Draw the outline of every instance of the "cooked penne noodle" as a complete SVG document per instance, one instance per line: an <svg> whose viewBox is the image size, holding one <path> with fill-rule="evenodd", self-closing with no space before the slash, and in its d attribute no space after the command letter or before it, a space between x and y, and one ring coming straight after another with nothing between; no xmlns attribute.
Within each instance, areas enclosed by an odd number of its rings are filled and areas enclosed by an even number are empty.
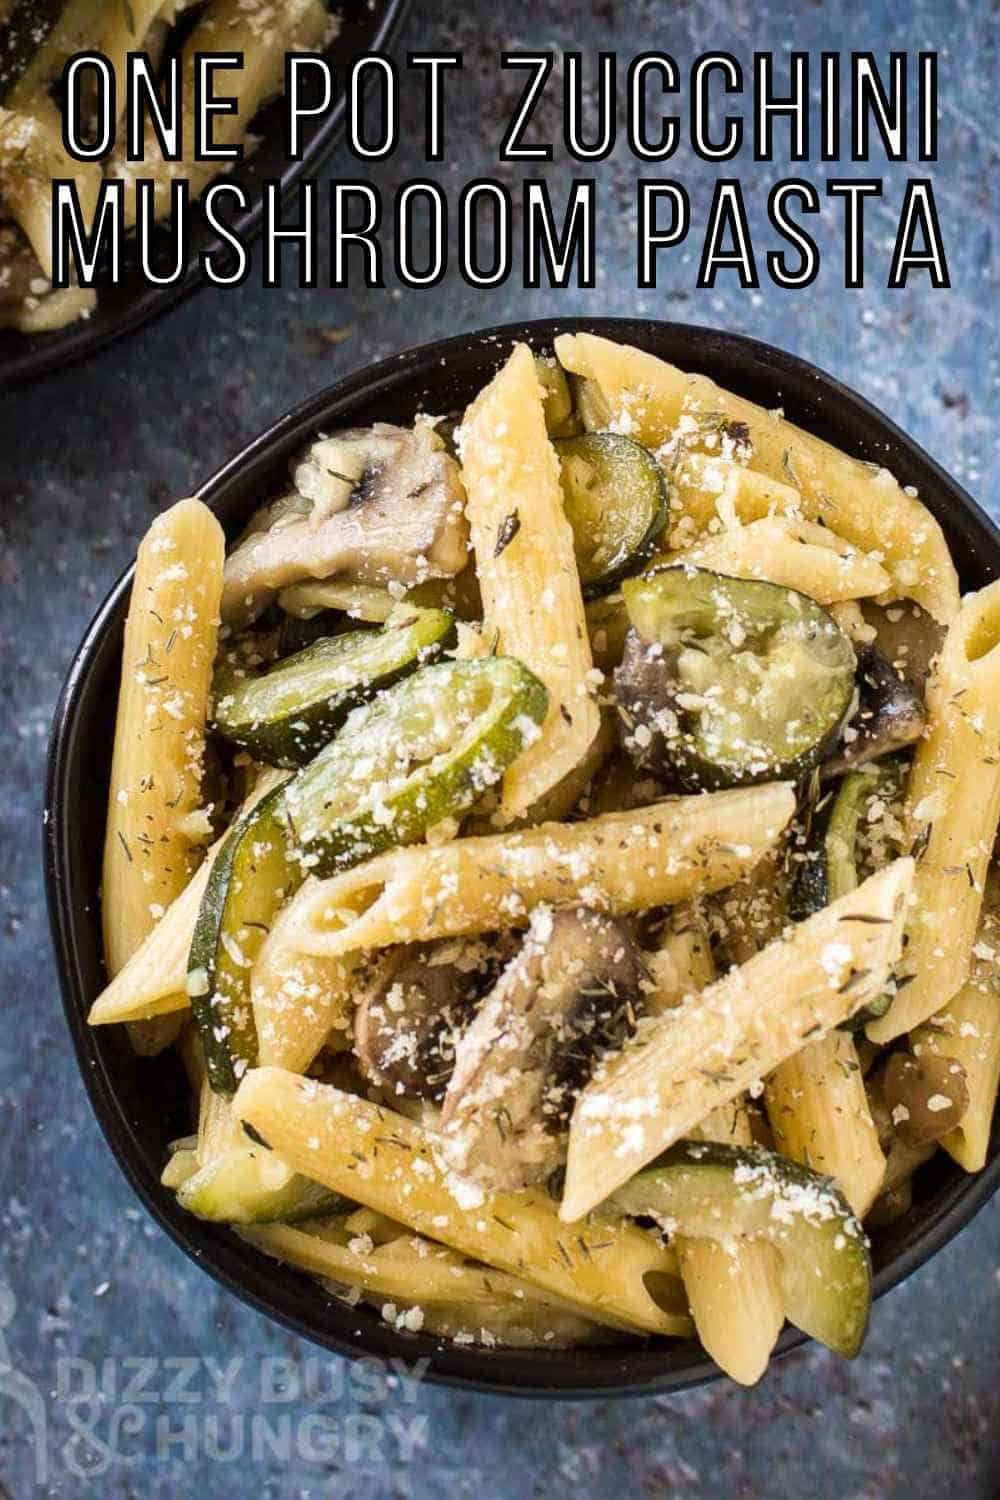
<svg viewBox="0 0 1000 1500"><path fill-rule="evenodd" d="M735 1098L801 1048L808 1040L837 1026L881 991L900 953L905 906L913 878L913 861L903 858L869 878L858 889L826 907L713 984L643 1031L640 1046L628 1047L599 1073L579 1096L571 1122L565 1189L559 1216L568 1222L578 1220L665 1148L687 1134L713 1110Z"/></svg>
<svg viewBox="0 0 1000 1500"><path fill-rule="evenodd" d="M128 53L142 48L148 39L149 31L166 7L161 0L128 0L128 4L107 5L103 8L93 45L110 63L115 74L117 103L119 118L124 114L126 103L125 73Z"/></svg>
<svg viewBox="0 0 1000 1500"><path fill-rule="evenodd" d="M966 1172L980 1171L986 1163L1000 1080L1000 978L996 969L1000 947L1000 912L993 907L984 917L977 935L968 981L929 1022L911 1034L911 1047L918 1059L923 1052L955 1059L963 1067L969 1096L968 1107L959 1124L942 1139L941 1145Z"/></svg>
<svg viewBox="0 0 1000 1500"><path fill-rule="evenodd" d="M281 1225L262 1225L240 1229L240 1236L276 1259L361 1291L371 1300L391 1299L397 1307L421 1309L421 1317L399 1320L404 1328L438 1333L450 1309L461 1308L467 1326L478 1334L483 1326L504 1330L496 1341L506 1344L558 1346L567 1339L576 1343L594 1327L573 1304L539 1290L523 1279L484 1265L471 1264L456 1252L403 1230L399 1237L381 1245L371 1245L371 1238L349 1226L323 1222L303 1228Z"/></svg>
<svg viewBox="0 0 1000 1500"><path fill-rule="evenodd" d="M404 849L377 858L344 875L306 883L290 905L288 921L302 952L331 957L358 950L526 924L532 906L585 904L616 913L639 911L716 889L737 879L775 842L795 810L792 786L773 782L761 787L663 801L628 813L613 813L573 824L545 824L529 830Z"/></svg>
<svg viewBox="0 0 1000 1500"><path fill-rule="evenodd" d="M891 581L885 569L873 558L841 541L832 531L815 523L781 517L766 517L746 524L727 528L700 541L671 561L689 562L737 578L760 578L805 594L823 604L883 594L889 590Z"/></svg>
<svg viewBox="0 0 1000 1500"><path fill-rule="evenodd" d="M942 623L949 623L959 609L957 574L939 524L917 498L906 493L887 471L853 458L754 403L723 390L706 376L684 372L653 355L589 334L567 334L555 339L557 356L568 371L598 384L616 430L629 432L653 450L699 434L699 425L710 426L717 436L721 421L744 424L750 441L749 467L800 490L804 519L825 521L845 540L884 561L896 593L916 600Z"/></svg>
<svg viewBox="0 0 1000 1500"><path fill-rule="evenodd" d="M105 960L112 979L127 963L189 881L210 825L201 807L202 755L213 664L216 653L225 541L219 522L201 501L185 499L156 519L139 549L125 631L102 874ZM160 1020L134 1026L131 1037L138 1052L155 1053L177 1036L177 1022ZM157 1011L179 1009L171 1004Z"/></svg>
<svg viewBox="0 0 1000 1500"><path fill-rule="evenodd" d="M112 975L118 972L189 881L208 827L203 816L199 820L203 742L217 637L225 541L219 522L200 501L186 499L156 519L139 549L123 646L123 666L110 785L103 874L106 961Z"/></svg>
<svg viewBox="0 0 1000 1500"><path fill-rule="evenodd" d="M441 1168L435 1158L432 1138L406 1118L332 1087L275 1068L248 1071L232 1103L235 1117L251 1126L295 1170L465 1254L519 1276L573 1304L593 1320L643 1331L688 1336L691 1322L683 1313L666 1312L651 1296L643 1279L652 1273L671 1276L676 1262L653 1235L618 1219L596 1219L573 1234L566 1233L548 1196L537 1190L489 1193Z"/></svg>
<svg viewBox="0 0 1000 1500"><path fill-rule="evenodd" d="M548 688L550 705L539 736L505 774L500 811L510 820L525 812L578 765L598 731L600 719L588 676L593 667L571 530L564 515L558 461L546 430L542 391L531 354L526 345L518 345L505 365L468 410L461 428L462 471L468 499L466 508L488 632L498 631L500 649L527 664Z"/></svg>
<svg viewBox="0 0 1000 1500"><path fill-rule="evenodd" d="M836 1179L846 1199L859 1218L864 1216L881 1190L887 1164L870 1111L854 1040L847 1032L837 1030L805 1047L777 1067L766 1080L764 1099L776 1146L780 1153Z"/></svg>
<svg viewBox="0 0 1000 1500"><path fill-rule="evenodd" d="M306 955L298 948L296 924L288 919L292 908L286 908L277 917L253 965L251 993L261 1066L275 1066L304 1073L333 1033L347 1046L356 999L357 961L353 956L331 958Z"/></svg>
<svg viewBox="0 0 1000 1500"><path fill-rule="evenodd" d="M752 1385L762 1377L785 1319L775 1248L763 1242L733 1238L727 1242L676 1235L673 1241L692 1316L702 1345L722 1369L741 1384ZM689 995L698 993L715 978L707 927L694 907L686 904L672 911L666 936L648 962L654 987L647 996L647 1010L660 1015ZM712 1112L691 1134L697 1138L748 1147L752 1145L752 1134L742 1098Z"/></svg>
<svg viewBox="0 0 1000 1500"><path fill-rule="evenodd" d="M679 550L690 546L706 533L710 535L724 527L750 523L770 516L802 520L802 501L799 491L791 485L748 467L735 457L685 450L670 467L671 495L668 543L671 549Z"/></svg>
<svg viewBox="0 0 1000 1500"><path fill-rule="evenodd" d="M966 981L983 898L985 880L1000 818L1000 581L964 598L960 613L950 627L927 688L928 731L917 747L907 789L905 816L917 863L913 902L907 925L907 947L900 975L905 980L886 1015L868 1024L867 1035L881 1045L918 1026L947 1004Z"/></svg>
<svg viewBox="0 0 1000 1500"><path fill-rule="evenodd" d="M188 958L196 920L213 861L224 841L224 836L212 845L200 866L145 939L92 1005L87 1024L98 1025L145 1020L166 1013L190 1011L190 1001L186 987ZM260 777L245 805L247 809L285 778L282 772L269 771Z"/></svg>

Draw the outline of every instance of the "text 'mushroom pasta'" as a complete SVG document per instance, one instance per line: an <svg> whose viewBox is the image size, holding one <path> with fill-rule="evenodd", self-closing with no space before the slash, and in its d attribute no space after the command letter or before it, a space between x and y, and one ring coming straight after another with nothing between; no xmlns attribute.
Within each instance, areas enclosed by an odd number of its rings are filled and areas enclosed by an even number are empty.
<svg viewBox="0 0 1000 1500"><path fill-rule="evenodd" d="M983 1167L1000 1070L996 949L1000 902L991 864L1000 805L1000 584L963 598L942 532L917 495L784 420L639 350L576 334L542 357L519 344L466 411L323 433L293 460L285 489L266 496L226 556L217 523L199 502L183 501L157 519L140 550L126 635L103 873L108 986L91 1008L91 1024L129 1022L139 1051L178 1046L192 1087L192 1135L175 1143L162 1178L185 1208L318 1278L332 1295L373 1303L395 1327L477 1344L544 1347L692 1333L735 1380L758 1380L785 1319L848 1357L861 1347L872 1293L867 1233L909 1211L915 1171L940 1147L969 1172Z"/></svg>

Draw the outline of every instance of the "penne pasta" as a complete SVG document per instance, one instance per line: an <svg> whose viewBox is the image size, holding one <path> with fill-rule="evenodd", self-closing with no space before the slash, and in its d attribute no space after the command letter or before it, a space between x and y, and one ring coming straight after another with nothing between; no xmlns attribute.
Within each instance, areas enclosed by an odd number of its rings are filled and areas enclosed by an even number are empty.
<svg viewBox="0 0 1000 1500"><path fill-rule="evenodd" d="M684 450L670 466L671 496L668 541L670 549L681 550L693 544L704 534L714 534L724 527L751 523L770 516L802 521L802 503L799 491L792 485L750 468L734 456Z"/></svg>
<svg viewBox="0 0 1000 1500"><path fill-rule="evenodd" d="M501 651L519 658L534 671L549 691L549 706L539 737L505 774L500 812L508 821L524 813L576 767L599 731L600 718L588 675L593 667L571 529L564 515L558 461L546 430L543 394L528 346L519 344L493 381L482 391L463 419L460 442L467 515L488 632L497 631Z"/></svg>
<svg viewBox="0 0 1000 1500"><path fill-rule="evenodd" d="M772 1245L732 1237L728 1242L677 1235L673 1240L692 1317L703 1347L726 1373L743 1385L754 1385L762 1376L785 1319L777 1256ZM701 990L715 978L707 927L694 908L686 904L672 911L665 939L648 961L653 987L647 997L647 1011L659 1015ZM753 1144L750 1126L743 1100L739 1098L713 1112L691 1133L695 1138L748 1147Z"/></svg>
<svg viewBox="0 0 1000 1500"><path fill-rule="evenodd" d="M139 549L125 632L102 872L105 959L111 978L127 963L189 881L210 827L201 806L202 755L213 664L216 653L225 541L219 522L199 500L183 500L156 519ZM176 1037L178 1022L161 1020L133 1026L132 1039L137 1051L154 1054ZM179 1009L171 1004L156 1011Z"/></svg>
<svg viewBox="0 0 1000 1500"><path fill-rule="evenodd" d="M387 945L525 925L531 908L543 902L559 906L583 904L619 914L679 901L733 882L756 862L776 840L795 810L792 786L774 783L762 787L667 800L628 813L613 813L573 824L545 824L530 830L403 849L372 860L345 875L306 883L290 904L288 923L301 952L328 957Z"/></svg>
<svg viewBox="0 0 1000 1500"><path fill-rule="evenodd" d="M306 955L298 949L296 924L289 920L290 908L286 908L276 919L253 965L251 991L260 1065L281 1067L294 1072L304 1072L331 1037L345 1046L349 1041L358 981L357 962L352 956L331 958Z"/></svg>
<svg viewBox="0 0 1000 1500"><path fill-rule="evenodd" d="M766 517L746 524L730 527L704 539L671 560L691 563L733 577L763 579L802 593L825 605L885 593L890 589L891 578L878 561L841 541L831 530L811 522L780 517Z"/></svg>
<svg viewBox="0 0 1000 1500"><path fill-rule="evenodd" d="M968 1172L980 1171L986 1163L1000 1080L1000 980L996 971L1000 945L1000 911L992 907L981 921L967 982L929 1022L911 1034L911 1047L918 1059L923 1052L954 1059L963 1067L970 1100L961 1122L940 1141L943 1148Z"/></svg>
<svg viewBox="0 0 1000 1500"><path fill-rule="evenodd" d="M484 1326L495 1331L496 1342L506 1345L559 1347L566 1342L578 1342L595 1329L573 1304L539 1290L530 1283L489 1266L472 1264L458 1253L403 1230L394 1239L379 1245L351 1224L324 1222L302 1228L269 1224L240 1230L241 1238L276 1259L363 1292L369 1300L382 1306L384 1298L392 1301L382 1314L390 1318L394 1309L401 1327L426 1332L457 1331L464 1326L478 1337ZM417 1317L400 1317L400 1309L420 1309Z"/></svg>
<svg viewBox="0 0 1000 1500"><path fill-rule="evenodd" d="M218 521L199 500L181 501L155 521L139 550L123 647L123 667L110 786L103 873L106 960L112 976L124 965L188 882L209 828L201 809L202 750L218 627L225 539Z"/></svg>
<svg viewBox="0 0 1000 1500"><path fill-rule="evenodd" d="M589 334L557 336L556 352L565 369L598 385L614 429L627 432L653 450L664 450L665 462L674 454L677 441L697 443L706 434L718 447L722 423L741 423L750 444L749 467L800 491L804 519L821 519L860 550L880 556L892 578L893 592L916 600L942 623L949 623L959 609L957 575L940 526L918 499L906 493L887 471L851 458L827 443L749 401L725 391L705 376L687 373L650 354Z"/></svg>
<svg viewBox="0 0 1000 1500"><path fill-rule="evenodd" d="M887 1013L866 1027L870 1039L882 1045L920 1025L948 1003L966 982L982 904L985 879L1000 820L1000 582L964 598L961 611L949 629L927 688L928 730L918 744L907 788L905 819L917 863L900 989Z"/></svg>
<svg viewBox="0 0 1000 1500"><path fill-rule="evenodd" d="M640 1331L687 1336L692 1326L684 1313L664 1311L647 1290L645 1278L655 1273L671 1277L675 1263L653 1235L620 1220L596 1219L577 1234L566 1233L547 1194L534 1190L488 1193L442 1169L435 1158L433 1138L404 1117L331 1087L275 1068L248 1071L232 1103L234 1116L251 1127L297 1171L463 1253L517 1275L573 1304L593 1320Z"/></svg>
<svg viewBox="0 0 1000 1500"><path fill-rule="evenodd" d="M764 1100L778 1152L836 1179L850 1207L862 1219L881 1190L887 1164L870 1110L854 1039L846 1032L838 1030L806 1046L778 1066L766 1080Z"/></svg>
<svg viewBox="0 0 1000 1500"><path fill-rule="evenodd" d="M225 840L221 837L209 850L203 862L145 939L94 1002L88 1017L88 1025L100 1025L145 1020L166 1013L190 1011L190 1001L186 987L188 958L196 920L213 861ZM284 773L269 771L260 777L245 805L246 810L284 779Z"/></svg>
<svg viewBox="0 0 1000 1500"><path fill-rule="evenodd" d="M731 1101L818 1035L838 1025L881 991L900 953L904 912L913 877L913 861L902 858L792 930L643 1032L640 1046L628 1047L596 1076L578 1098L571 1124L565 1188L560 1215L566 1221L578 1220L660 1152L688 1133L713 1110Z"/></svg>

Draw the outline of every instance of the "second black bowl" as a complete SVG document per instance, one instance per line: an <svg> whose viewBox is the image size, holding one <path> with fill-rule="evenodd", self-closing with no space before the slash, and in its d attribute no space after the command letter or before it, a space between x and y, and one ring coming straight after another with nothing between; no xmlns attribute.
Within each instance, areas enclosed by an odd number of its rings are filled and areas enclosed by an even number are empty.
<svg viewBox="0 0 1000 1500"><path fill-rule="evenodd" d="M662 1342L562 1351L486 1350L393 1331L371 1309L341 1305L303 1274L268 1261L225 1229L193 1219L158 1182L170 1141L189 1130L187 1086L172 1059L136 1059L121 1028L88 1029L84 1017L104 983L99 902L102 845L123 629L131 580L129 569L102 605L74 659L54 719L49 759L45 843L47 894L67 1020L93 1108L121 1168L146 1207L181 1247L224 1286L301 1335L339 1353L428 1360L430 1378L507 1394L577 1397L673 1391L713 1379L719 1373L696 1343ZM405 422L421 410L438 413L461 407L483 386L518 339L548 349L557 333L589 330L637 346L710 377L769 408L782 406L788 418L855 455L887 466L903 485L913 485L944 527L965 589L981 587L1000 573L1000 532L961 487L874 407L820 370L758 341L695 327L633 320L575 319L505 326L424 346L350 377L288 414L219 471L200 491L232 535L258 503L285 483L289 458L318 430L383 420ZM1000 1184L1000 1122L996 1123L987 1168L971 1177L944 1158L919 1173L912 1213L873 1239L876 1297L911 1273L959 1231ZM803 1336L788 1327L778 1342L779 1353L803 1343Z"/></svg>
<svg viewBox="0 0 1000 1500"><path fill-rule="evenodd" d="M202 285L200 256L219 248L222 243L197 206L194 212L189 256L184 276L172 286L155 286L142 277L134 238L126 240L122 276L117 285L98 284L98 304L91 317L45 333L24 334L12 329L0 329L0 390L13 387L85 357L162 314ZM345 107L342 93L332 110L303 124L303 149L300 161L291 162L284 156L282 102L269 101L251 123L259 144L227 179L247 189L252 207L233 216L233 228L246 243L260 232L264 183L280 179L282 199L287 199L298 181L314 176L336 144L344 125ZM322 49L340 78L355 57L370 52L384 52L389 45L405 9L406 0L351 0L330 8L339 14L340 26L336 36ZM169 265L172 240L167 227L160 225L154 238Z"/></svg>

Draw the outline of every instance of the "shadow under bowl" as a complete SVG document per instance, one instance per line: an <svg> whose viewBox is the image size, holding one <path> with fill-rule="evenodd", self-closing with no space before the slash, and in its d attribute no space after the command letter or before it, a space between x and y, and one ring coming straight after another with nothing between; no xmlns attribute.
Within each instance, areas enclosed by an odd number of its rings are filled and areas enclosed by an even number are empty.
<svg viewBox="0 0 1000 1500"><path fill-rule="evenodd" d="M199 1221L183 1211L158 1181L170 1141L190 1131L188 1088L173 1054L149 1061L135 1057L122 1027L89 1029L84 1017L104 983L99 897L103 836L123 633L132 569L119 579L95 617L73 661L55 714L49 752L45 839L47 897L67 1021L95 1114L123 1172L151 1214L198 1265L240 1298L303 1337L341 1354L428 1361L428 1379L497 1393L572 1398L676 1391L715 1379L720 1374L696 1342L649 1341L614 1347L519 1351L455 1345L419 1334L395 1332L367 1307L347 1308L302 1273L268 1260L224 1228ZM965 590L982 587L1000 573L1000 531L962 488L907 436L865 400L810 364L756 340L693 326L624 319L565 319L503 326L417 348L350 376L291 411L218 471L199 491L233 536L260 502L286 482L288 460L318 431L382 420L406 423L420 410L437 414L460 408L480 389L518 339L543 351L559 332L590 331L642 347L773 409L854 455L887 466L903 485L913 485L944 528ZM876 1297L898 1284L958 1233L1000 1184L1000 1123L995 1123L989 1161L983 1172L969 1177L942 1154L918 1174L912 1212L872 1238ZM803 1334L786 1327L777 1348L784 1354L805 1342Z"/></svg>

